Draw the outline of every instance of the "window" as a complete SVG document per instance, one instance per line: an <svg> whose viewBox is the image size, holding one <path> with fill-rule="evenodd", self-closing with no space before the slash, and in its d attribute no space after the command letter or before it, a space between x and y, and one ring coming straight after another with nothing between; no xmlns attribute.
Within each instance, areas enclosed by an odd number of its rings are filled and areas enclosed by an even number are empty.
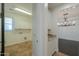
<svg viewBox="0 0 79 59"><path fill-rule="evenodd" d="M5 31L12 31L12 26L13 28L12 23L12 18L6 17L5 18L5 24L4 22L5 26Z"/></svg>

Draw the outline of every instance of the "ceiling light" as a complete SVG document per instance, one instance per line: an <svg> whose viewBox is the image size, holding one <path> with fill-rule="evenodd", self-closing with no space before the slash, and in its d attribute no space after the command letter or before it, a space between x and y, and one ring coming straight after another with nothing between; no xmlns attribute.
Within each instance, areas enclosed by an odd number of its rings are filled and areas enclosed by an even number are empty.
<svg viewBox="0 0 79 59"><path fill-rule="evenodd" d="M14 8L14 10L24 13L29 15L33 15L32 14L24 10L18 8Z"/></svg>

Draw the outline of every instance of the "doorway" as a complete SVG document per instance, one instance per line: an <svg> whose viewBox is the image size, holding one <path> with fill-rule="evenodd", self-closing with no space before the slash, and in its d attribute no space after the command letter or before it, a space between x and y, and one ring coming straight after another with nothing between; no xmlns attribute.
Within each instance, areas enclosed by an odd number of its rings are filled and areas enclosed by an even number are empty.
<svg viewBox="0 0 79 59"><path fill-rule="evenodd" d="M4 51L6 52L2 53L6 56L32 56L32 4L30 3L5 3L4 6L4 24L3 22L4 26L4 36L5 40L4 38L5 42L6 43L2 43L5 44L4 47Z"/></svg>
<svg viewBox="0 0 79 59"><path fill-rule="evenodd" d="M79 31L78 26L79 28L79 19L78 21L79 17L78 18L79 11L78 13L79 8L79 4L72 3L68 4L66 3L64 4L58 8L58 11L56 15L57 15L57 16L56 20L57 18L58 32L59 46L59 51L65 54L65 55L72 56L78 56L79 55L79 51L78 53L79 50L79 46L78 48L79 42L79 36L78 38Z"/></svg>

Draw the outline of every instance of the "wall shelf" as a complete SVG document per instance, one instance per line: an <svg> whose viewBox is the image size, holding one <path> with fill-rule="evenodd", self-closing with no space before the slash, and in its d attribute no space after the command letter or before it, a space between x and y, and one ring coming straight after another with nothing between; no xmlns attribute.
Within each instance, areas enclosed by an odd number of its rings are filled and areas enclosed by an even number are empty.
<svg viewBox="0 0 79 59"><path fill-rule="evenodd" d="M51 29L48 29L48 41L54 40L52 39L56 37L56 35L52 33Z"/></svg>
<svg viewBox="0 0 79 59"><path fill-rule="evenodd" d="M50 34L48 34L48 38L52 38L57 36L56 35Z"/></svg>

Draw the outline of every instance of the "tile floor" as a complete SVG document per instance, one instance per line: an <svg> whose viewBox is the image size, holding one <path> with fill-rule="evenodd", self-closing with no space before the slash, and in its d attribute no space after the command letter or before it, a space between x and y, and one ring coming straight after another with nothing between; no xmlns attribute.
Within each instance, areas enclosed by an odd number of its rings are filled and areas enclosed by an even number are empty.
<svg viewBox="0 0 79 59"><path fill-rule="evenodd" d="M32 42L30 40L29 42L25 42L17 44L11 45L12 46L7 46L5 49L5 53L10 56L31 56L32 54Z"/></svg>
<svg viewBox="0 0 79 59"><path fill-rule="evenodd" d="M6 46L5 50L6 56L32 56L32 41L27 41L29 42L24 42L17 44L15 44L10 46ZM68 56L66 54L59 52L57 52L53 55L56 56Z"/></svg>

